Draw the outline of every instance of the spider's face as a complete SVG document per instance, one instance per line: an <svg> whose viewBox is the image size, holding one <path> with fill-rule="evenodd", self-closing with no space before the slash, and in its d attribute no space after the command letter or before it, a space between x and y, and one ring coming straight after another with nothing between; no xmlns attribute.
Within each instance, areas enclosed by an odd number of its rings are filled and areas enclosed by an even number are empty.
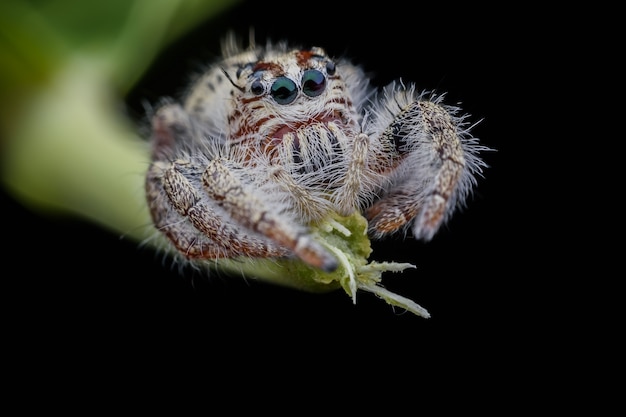
<svg viewBox="0 0 626 417"><path fill-rule="evenodd" d="M299 162L306 159L307 150L326 148L326 155L339 151L343 134L355 129L356 124L352 116L352 104L337 64L319 47L303 50L294 50L284 53L265 56L256 61L241 65L235 71L233 96L234 106L229 118L231 129L230 139L234 143L244 142L267 155L275 155L285 162ZM285 152L293 156L285 156Z"/></svg>
<svg viewBox="0 0 626 417"><path fill-rule="evenodd" d="M324 101L328 96L327 86L332 90L332 84L337 82L339 78L336 74L336 65L320 48L313 48L309 50L295 50L285 54L257 61L242 68L238 75L240 80L246 84L244 95L247 101L262 100L270 105L287 106L303 110L311 106Z"/></svg>

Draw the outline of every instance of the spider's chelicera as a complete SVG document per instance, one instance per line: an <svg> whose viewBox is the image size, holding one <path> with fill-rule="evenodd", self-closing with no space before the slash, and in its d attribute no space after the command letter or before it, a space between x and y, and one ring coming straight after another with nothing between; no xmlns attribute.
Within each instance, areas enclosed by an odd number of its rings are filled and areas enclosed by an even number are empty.
<svg viewBox="0 0 626 417"><path fill-rule="evenodd" d="M232 36L223 45L223 58L195 80L181 103L165 99L152 118L153 159L146 176L147 199L155 227L163 233L183 257L190 260L269 259L276 261L295 259L324 274L349 266L343 253L320 238L318 231L352 216L365 217L368 237L379 239L395 233L410 233L417 239L430 240L469 195L485 165L478 153L486 149L471 135L467 117L456 107L444 104L441 96L417 91L414 85L397 81L377 91L361 68L343 59L332 59L322 48L290 48L284 43L240 49ZM346 273L353 288L360 272L355 270Z"/></svg>

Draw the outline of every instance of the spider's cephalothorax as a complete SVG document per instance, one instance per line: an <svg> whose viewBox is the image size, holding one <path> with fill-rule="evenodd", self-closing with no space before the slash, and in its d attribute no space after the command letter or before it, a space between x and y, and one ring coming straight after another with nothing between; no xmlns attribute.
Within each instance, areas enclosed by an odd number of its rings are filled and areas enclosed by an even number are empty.
<svg viewBox="0 0 626 417"><path fill-rule="evenodd" d="M187 258L215 259L245 256L273 258L295 256L315 267L330 271L338 265L335 257L310 234L310 227L334 213L345 216L359 210L368 219L370 236L377 238L410 228L416 238L430 239L468 195L484 164L477 154L484 149L470 134L466 123L458 108L444 105L441 97L417 92L414 86L396 82L376 92L361 69L346 61L332 59L320 48L288 48L286 44L273 44L241 50L231 39L224 46L224 58L211 67L193 83L182 105L169 101L158 109L152 121L153 161L147 175L147 198L155 224Z"/></svg>

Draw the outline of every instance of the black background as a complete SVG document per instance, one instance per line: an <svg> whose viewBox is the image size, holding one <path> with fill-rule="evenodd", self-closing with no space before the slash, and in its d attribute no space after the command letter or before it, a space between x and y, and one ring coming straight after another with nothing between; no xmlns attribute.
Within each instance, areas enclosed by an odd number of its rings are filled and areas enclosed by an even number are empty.
<svg viewBox="0 0 626 417"><path fill-rule="evenodd" d="M6 262L15 266L4 270L5 297L15 305L11 312L15 338L26 341L23 348L42 361L85 362L103 372L131 365L157 374L164 366L198 371L205 378L213 378L199 363L209 362L212 371L227 364L241 379L233 389L244 390L248 380L262 381L278 368L290 370L280 382L281 389L302 378L322 378L321 392L359 372L384 375L382 379L362 380L364 394L382 384L402 385L415 392L427 385L458 393L479 383L486 395L519 395L506 383L522 373L534 373L536 357L552 356L549 346L539 341L561 327L534 326L539 316L546 323L559 323L545 303L550 291L538 276L541 254L524 243L533 226L527 170L536 163L527 159L526 148L536 128L526 122L528 104L534 94L532 77L538 70L537 44L529 42L528 30L541 31L545 23L541 14L513 5L506 11L482 8L474 5L427 4L387 1L375 5L328 2L297 3L245 1L198 28L164 52L127 99L128 114L142 124L144 99L154 104L162 95L176 96L185 88L187 77L219 53L219 39L231 28L245 38L252 26L259 41L287 39L298 45L322 45L332 56L346 55L372 73L374 83L381 86L397 78L416 82L418 88L447 93L447 103L458 103L479 122L473 133L495 151L483 155L489 165L466 209L459 212L429 244L397 238L374 243L374 258L416 263L416 269L384 276L384 285L428 309L433 318L425 319L395 310L369 293L359 293L356 306L343 291L317 295L234 278L180 273L154 253L79 219L52 218L26 208L4 195L3 210L18 228L4 254ZM412 401L399 393L396 402Z"/></svg>

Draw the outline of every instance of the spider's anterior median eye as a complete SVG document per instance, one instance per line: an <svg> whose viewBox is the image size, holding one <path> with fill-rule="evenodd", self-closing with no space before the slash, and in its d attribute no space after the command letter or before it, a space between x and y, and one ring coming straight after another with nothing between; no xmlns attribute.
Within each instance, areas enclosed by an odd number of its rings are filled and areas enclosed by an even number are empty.
<svg viewBox="0 0 626 417"><path fill-rule="evenodd" d="M288 104L294 101L297 95L298 90L296 84L290 79L286 77L280 77L272 84L271 89L271 94L277 103L282 104Z"/></svg>
<svg viewBox="0 0 626 417"><path fill-rule="evenodd" d="M320 95L323 91L325 87L326 80L324 74L317 70L308 70L304 72L302 82L303 93L310 97L314 97Z"/></svg>

